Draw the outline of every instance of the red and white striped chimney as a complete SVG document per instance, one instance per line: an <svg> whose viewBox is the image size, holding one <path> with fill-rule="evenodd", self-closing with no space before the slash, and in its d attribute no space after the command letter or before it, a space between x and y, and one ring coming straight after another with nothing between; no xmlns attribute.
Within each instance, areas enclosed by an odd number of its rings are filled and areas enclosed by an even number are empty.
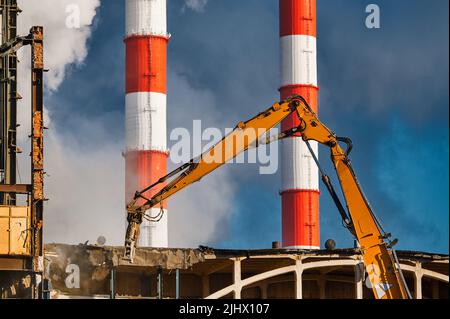
<svg viewBox="0 0 450 319"><path fill-rule="evenodd" d="M135 192L143 189L167 174L167 160L168 156L166 130L166 69L168 36L166 17L166 0L126 0L126 94L125 127L126 131L125 172L125 191L126 203L131 200ZM153 208L147 213L152 216L157 216L163 208L164 214L160 222L151 222L144 220L140 227L139 246L148 247L168 247L168 239L167 208L165 202L162 208ZM144 194L148 198L160 189L163 185Z"/></svg>
<svg viewBox="0 0 450 319"><path fill-rule="evenodd" d="M318 169L306 145L299 136L283 139L281 146L282 187L281 191L282 203L282 239L283 247L288 247L304 249L320 249L319 218L319 182ZM316 34L316 0L279 0L280 18L281 79L280 96L284 99L294 94L302 95L317 113L318 99ZM280 124L283 131L300 125L295 113ZM310 142L316 155L318 155L318 146L316 142Z"/></svg>

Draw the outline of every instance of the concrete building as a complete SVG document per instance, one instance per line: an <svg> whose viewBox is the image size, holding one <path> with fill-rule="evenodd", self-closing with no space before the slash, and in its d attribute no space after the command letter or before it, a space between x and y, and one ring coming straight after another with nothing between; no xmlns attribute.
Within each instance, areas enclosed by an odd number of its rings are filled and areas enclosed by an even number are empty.
<svg viewBox="0 0 450 319"><path fill-rule="evenodd" d="M120 259L124 249L120 247L99 247L95 246L48 244L46 248L46 270L53 287L52 298L185 298L189 299L206 298L242 298L273 299L277 298L318 299L327 298L352 299L373 299L373 293L365 284L366 275L358 249L313 250L283 249L241 250L225 250L202 247L195 249L169 249L139 248L136 253L134 265ZM416 299L448 299L449 259L447 255L410 251L397 251L408 286Z"/></svg>

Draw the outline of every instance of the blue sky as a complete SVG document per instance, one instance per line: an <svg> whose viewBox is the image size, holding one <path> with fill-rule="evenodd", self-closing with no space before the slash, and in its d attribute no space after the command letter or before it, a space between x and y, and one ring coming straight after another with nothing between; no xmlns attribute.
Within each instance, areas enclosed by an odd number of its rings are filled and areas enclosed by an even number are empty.
<svg viewBox="0 0 450 319"><path fill-rule="evenodd" d="M448 253L449 170L448 74L448 0L424 1L317 1L318 52L319 114L322 121L339 135L352 137L354 148L351 158L360 182L373 208L387 230L400 239L397 248ZM251 117L278 99L279 73L278 2L269 0L209 0L201 12L185 8L182 1L168 1L168 30L172 34L168 54L168 129L182 126L191 129L193 119L202 119L205 126L233 127L237 122ZM47 98L53 124L61 131L76 131L78 117L86 117L104 127L107 134L96 137L80 132L76 133L77 145L84 145L83 152L90 152L104 142L113 141L120 144L124 142L124 1L103 1L96 14L92 35L88 43L88 55L83 64L71 67L58 91ZM281 238L280 175L259 175L257 165L231 165L223 169L232 197L228 200L222 191L219 172L213 177L220 180L207 191L217 193L227 205L228 213L217 219L213 237L201 244L225 248L266 248ZM339 215L328 194L323 190L320 201L321 243L330 238L335 239L339 248L353 246L353 239L341 225ZM378 4L381 11L381 29L365 28L365 6L370 3ZM330 175L334 175L326 149L320 148L320 161ZM208 216L210 212L202 205L202 213Z"/></svg>

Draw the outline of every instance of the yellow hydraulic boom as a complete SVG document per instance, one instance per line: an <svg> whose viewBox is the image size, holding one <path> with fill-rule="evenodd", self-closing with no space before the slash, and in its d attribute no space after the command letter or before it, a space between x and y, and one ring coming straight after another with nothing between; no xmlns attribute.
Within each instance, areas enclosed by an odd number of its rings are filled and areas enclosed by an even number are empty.
<svg viewBox="0 0 450 319"><path fill-rule="evenodd" d="M411 297L401 271L395 251L392 247L398 240L390 240L390 234L385 232L373 212L358 182L353 170L348 156L352 146L350 139L339 137L322 123L306 102L301 96L295 96L274 104L265 111L245 122L240 122L233 131L210 149L202 154L197 161L193 159L167 175L145 189L135 194L134 200L127 205L128 219L128 225L125 242L125 253L124 258L132 261L136 244L139 234L139 227L142 222L143 218L153 218L145 215L150 208L155 207L177 192L200 179L251 147L256 147L261 143L266 143L299 133L309 148L314 159L319 167L322 179L337 206L345 227L354 235L358 242L374 295L378 299L405 299ZM310 140L316 141L328 147L331 152L331 159L334 165L347 206L348 213L341 203L333 188L329 178L320 167L319 163L309 144ZM260 139L294 111L300 120L300 125L271 138ZM174 177L168 184L148 200L143 194L157 185L165 182ZM343 142L347 144L346 152L341 147L338 142Z"/></svg>

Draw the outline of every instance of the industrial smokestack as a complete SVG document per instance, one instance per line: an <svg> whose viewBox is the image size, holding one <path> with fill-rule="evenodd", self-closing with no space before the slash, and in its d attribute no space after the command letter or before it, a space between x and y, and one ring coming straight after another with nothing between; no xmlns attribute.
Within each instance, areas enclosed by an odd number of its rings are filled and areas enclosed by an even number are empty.
<svg viewBox="0 0 450 319"><path fill-rule="evenodd" d="M298 135L283 140L281 145L282 195L282 241L283 247L288 247L306 249L320 249L319 222L319 186L318 170L306 145ZM280 12L281 83L280 91L281 99L285 99L291 95L296 94L303 96L317 114L318 98L316 51L316 0L280 0L279 4ZM282 122L281 127L283 131L300 125L295 113ZM314 151L318 156L318 146L316 142L310 142Z"/></svg>
<svg viewBox="0 0 450 319"><path fill-rule="evenodd" d="M126 185L125 190L126 203L133 199L135 192L143 189L156 181L167 173L167 160L168 156L166 130L166 73L167 47L169 36L167 32L166 7L166 0L126 0L126 110L125 114L126 120L125 127L126 131L125 172ZM163 218L158 222L152 222L144 220L140 227L139 246L150 247L168 247L168 233L167 210L166 204L164 202L161 207L151 209L147 214L157 216L163 211ZM162 185L143 194L149 198L166 185Z"/></svg>

